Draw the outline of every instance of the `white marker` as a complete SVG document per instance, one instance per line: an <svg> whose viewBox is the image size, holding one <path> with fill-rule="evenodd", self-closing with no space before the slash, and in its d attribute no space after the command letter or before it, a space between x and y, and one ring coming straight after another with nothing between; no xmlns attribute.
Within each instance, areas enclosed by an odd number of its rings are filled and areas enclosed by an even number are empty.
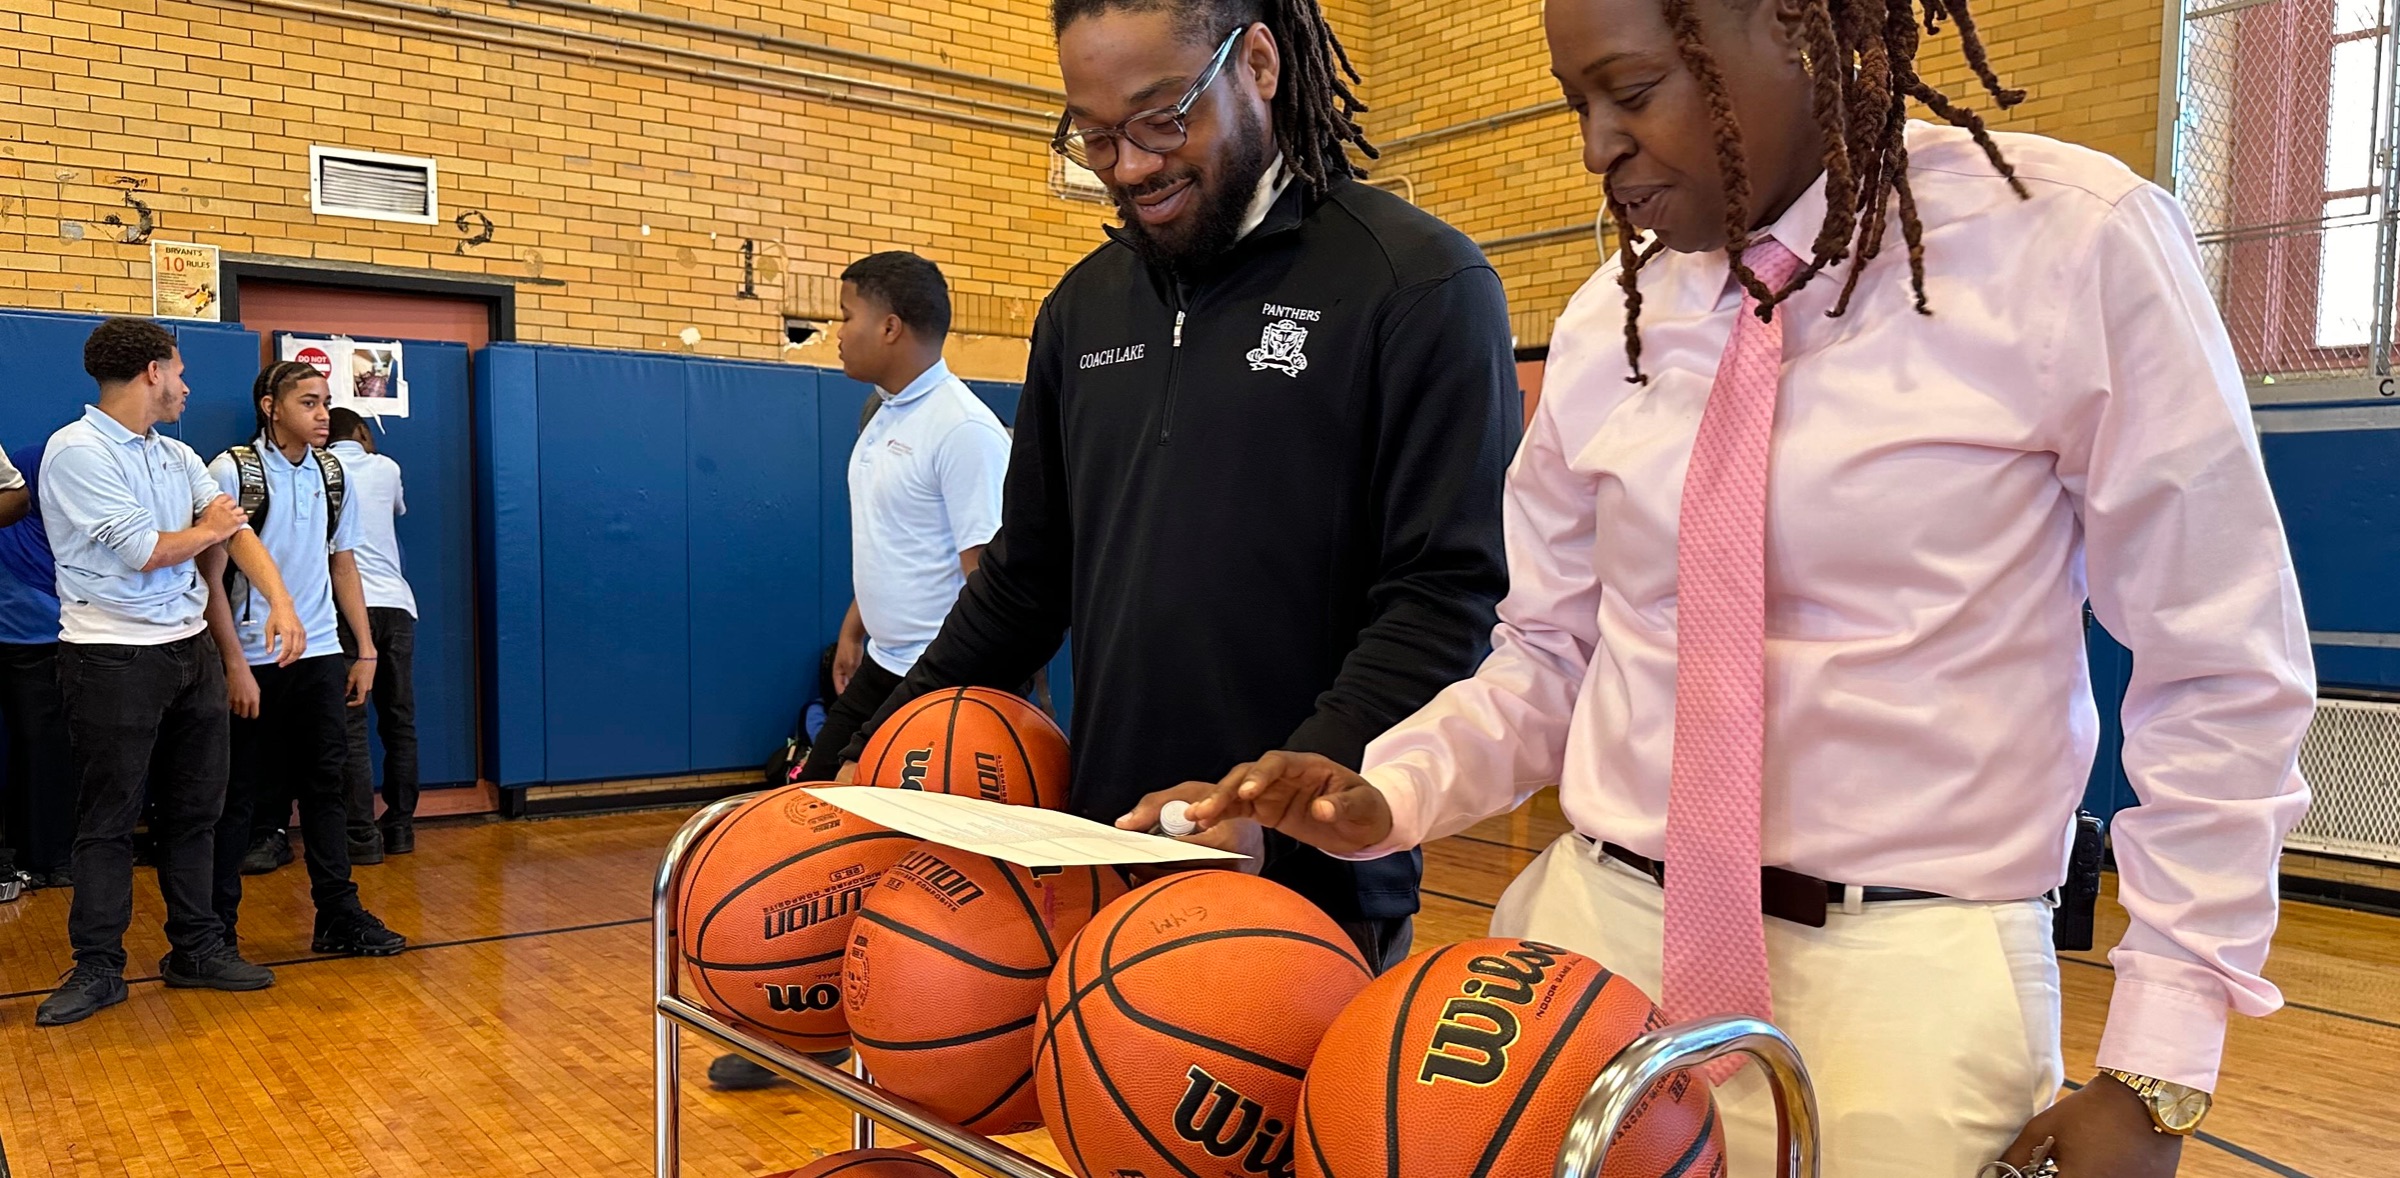
<svg viewBox="0 0 2400 1178"><path fill-rule="evenodd" d="M1156 827L1149 833L1162 836L1181 838L1198 832L1197 823L1188 817L1189 805L1179 799L1163 804Z"/></svg>

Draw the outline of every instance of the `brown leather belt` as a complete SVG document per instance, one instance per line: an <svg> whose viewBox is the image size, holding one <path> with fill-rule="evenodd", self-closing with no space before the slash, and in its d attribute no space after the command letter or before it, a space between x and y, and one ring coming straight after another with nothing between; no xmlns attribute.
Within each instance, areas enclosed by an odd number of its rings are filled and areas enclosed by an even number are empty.
<svg viewBox="0 0 2400 1178"><path fill-rule="evenodd" d="M1761 907L1763 914L1815 929L1825 927L1829 910L1849 904L1852 888L1779 867L1761 867ZM1666 865L1612 843L1598 843L1603 854L1639 871L1664 887ZM1950 899L1937 893L1887 887L1858 887L1855 899L1867 903ZM1580 834L1576 837L1588 843L1593 841Z"/></svg>

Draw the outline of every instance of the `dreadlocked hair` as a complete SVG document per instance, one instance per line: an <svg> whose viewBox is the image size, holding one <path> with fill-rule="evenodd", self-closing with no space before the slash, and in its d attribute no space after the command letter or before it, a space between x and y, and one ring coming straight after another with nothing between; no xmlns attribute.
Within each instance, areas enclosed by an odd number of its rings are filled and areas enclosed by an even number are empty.
<svg viewBox="0 0 2400 1178"><path fill-rule="evenodd" d="M1369 109L1351 87L1362 80L1316 0L1053 0L1054 31L1061 32L1078 19L1110 10L1173 11L1185 40L1213 47L1236 27L1263 22L1275 40L1281 57L1281 83L1272 104L1275 135L1286 162L1303 181L1322 191L1333 179L1363 174L1346 153L1352 147L1369 160L1380 156L1355 118Z"/></svg>
<svg viewBox="0 0 2400 1178"><path fill-rule="evenodd" d="M282 361L263 368L253 384L252 400L258 433L271 436L271 421L264 403L279 400L296 385L308 379L321 378L322 374L311 364L298 361Z"/></svg>
<svg viewBox="0 0 2400 1178"><path fill-rule="evenodd" d="M1852 261L1832 317L1845 315L1866 268L1878 255L1895 208L1908 254L1915 308L1928 316L1921 222L1907 173L1906 102L1913 98L1948 123L1966 130L2021 199L2030 195L1977 113L1925 81L1916 71L1921 35L1939 33L1942 20L1955 24L1967 62L1999 109L2013 108L2026 98L2026 92L2001 84L1965 0L1805 0L1800 34L1812 85L1812 107L1825 144L1826 216L1806 264L1779 290L1771 290L1743 259L1752 239L1747 221L1750 189L1739 127L1724 78L1703 38L1697 0L1660 0L1680 58L1701 87L1714 126L1727 218L1727 251L1733 277L1756 302L1762 320L1828 267ZM1648 383L1641 367L1639 270L1663 248L1637 249L1623 208L1610 198L1609 211L1619 230L1630 382Z"/></svg>

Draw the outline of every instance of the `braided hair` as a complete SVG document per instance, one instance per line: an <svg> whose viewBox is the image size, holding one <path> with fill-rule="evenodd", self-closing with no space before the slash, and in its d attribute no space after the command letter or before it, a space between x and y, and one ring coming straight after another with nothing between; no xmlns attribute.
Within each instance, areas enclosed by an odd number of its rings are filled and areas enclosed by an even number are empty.
<svg viewBox="0 0 2400 1178"><path fill-rule="evenodd" d="M1351 87L1362 80L1315 0L1053 0L1054 31L1061 32L1078 19L1110 10L1171 11L1185 40L1213 46L1238 25L1265 23L1281 55L1281 84L1272 104L1275 135L1286 162L1302 180L1320 191L1336 178L1363 174L1344 149L1354 147L1369 160L1379 156L1355 118L1368 110Z"/></svg>
<svg viewBox="0 0 2400 1178"><path fill-rule="evenodd" d="M2021 199L2030 195L1977 113L1921 78L1916 64L1921 32L1938 33L1943 19L1956 23L1965 57L1988 95L2004 110L2022 103L2027 93L2001 85L1965 0L1804 0L1801 34L1812 81L1812 107L1823 137L1827 213L1808 262L1781 290L1771 290L1743 261L1752 237L1747 222L1749 185L1740 133L1722 74L1703 39L1695 0L1660 0L1680 57L1701 86L1714 124L1726 204L1727 250L1734 279L1756 300L1762 319L1828 267L1855 257L1831 316L1846 314L1866 267L1878 256L1895 205L1908 255L1916 310L1928 316L1922 225L1907 174L1906 102L1913 98L1946 121L1967 131ZM1640 365L1638 273L1663 247L1636 248L1623 208L1610 198L1610 213L1619 228L1630 381L1646 384Z"/></svg>
<svg viewBox="0 0 2400 1178"><path fill-rule="evenodd" d="M252 399L258 433L273 441L272 424L266 404L272 401L278 401L294 387L308 379L321 379L322 375L313 365L298 361L282 361L265 367L254 381Z"/></svg>

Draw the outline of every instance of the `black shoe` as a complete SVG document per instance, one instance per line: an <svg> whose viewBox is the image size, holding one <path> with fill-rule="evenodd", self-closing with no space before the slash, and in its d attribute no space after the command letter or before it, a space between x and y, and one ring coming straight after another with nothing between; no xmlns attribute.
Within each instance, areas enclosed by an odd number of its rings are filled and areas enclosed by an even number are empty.
<svg viewBox="0 0 2400 1178"><path fill-rule="evenodd" d="M159 969L166 986L170 988L190 989L203 988L232 992L245 992L263 989L275 984L275 975L267 968L248 962L229 944L222 944L195 955L187 955L178 950L161 958Z"/></svg>
<svg viewBox="0 0 2400 1178"><path fill-rule="evenodd" d="M381 864L386 856L384 842L377 828L369 824L361 830L355 829L350 832L348 839L349 862L354 866Z"/></svg>
<svg viewBox="0 0 2400 1178"><path fill-rule="evenodd" d="M747 1091L765 1089L788 1083L784 1078L746 1057L736 1054L719 1056L707 1069L707 1078L712 1087L724 1091Z"/></svg>
<svg viewBox="0 0 2400 1178"><path fill-rule="evenodd" d="M267 875L295 861L288 833L277 830L257 840L246 853L240 864L240 875Z"/></svg>
<svg viewBox="0 0 2400 1178"><path fill-rule="evenodd" d="M413 820L385 821L381 826L382 845L386 855L404 855L414 853Z"/></svg>
<svg viewBox="0 0 2400 1178"><path fill-rule="evenodd" d="M48 873L32 873L27 884L27 890L71 890L75 884L70 869L62 867Z"/></svg>
<svg viewBox="0 0 2400 1178"><path fill-rule="evenodd" d="M713 1061L706 1075L712 1087L725 1091L745 1091L762 1089L788 1083L783 1077L739 1054L726 1054ZM845 1068L852 1056L848 1048L822 1053L804 1053L811 1059L828 1067Z"/></svg>
<svg viewBox="0 0 2400 1178"><path fill-rule="evenodd" d="M120 973L100 967L79 964L69 972L64 981L38 1008L35 1021L37 1026L61 1026L83 1021L105 1008L127 1001L128 991Z"/></svg>
<svg viewBox="0 0 2400 1178"><path fill-rule="evenodd" d="M330 918L320 917L312 943L313 952L347 956L386 957L398 955L407 945L406 938L392 931L377 918L362 909L336 915Z"/></svg>

